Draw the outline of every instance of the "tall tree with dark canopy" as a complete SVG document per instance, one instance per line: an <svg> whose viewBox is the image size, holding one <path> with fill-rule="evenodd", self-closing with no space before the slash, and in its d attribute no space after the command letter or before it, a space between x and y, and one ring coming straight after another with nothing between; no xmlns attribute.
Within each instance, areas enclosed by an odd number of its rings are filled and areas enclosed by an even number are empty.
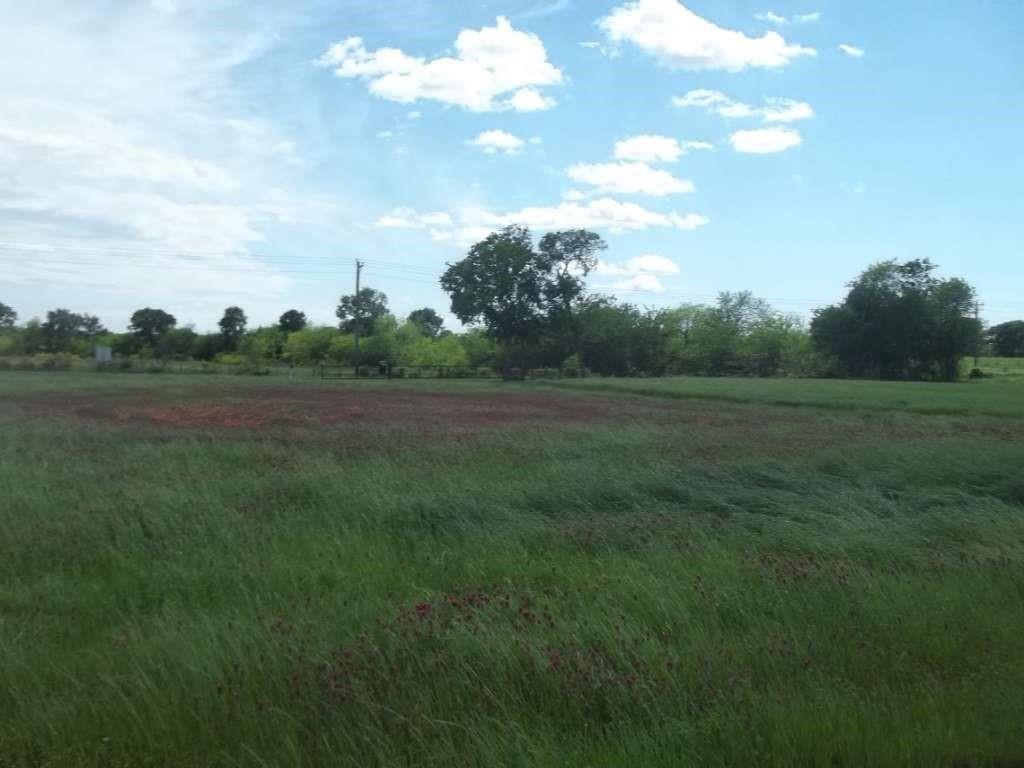
<svg viewBox="0 0 1024 768"><path fill-rule="evenodd" d="M1019 320L1003 323L989 328L986 334L987 339L995 355L1002 357L1024 357L1024 321Z"/></svg>
<svg viewBox="0 0 1024 768"><path fill-rule="evenodd" d="M812 338L817 346L836 360L842 373L855 376L871 376L889 379L912 379L935 378L950 381L957 379L960 359L976 349L981 335L980 323L974 316L976 303L974 289L960 278L941 280L933 275L936 266L927 260L914 260L903 263L891 260L872 265L849 285L850 291L842 303L817 310L811 325Z"/></svg>
<svg viewBox="0 0 1024 768"><path fill-rule="evenodd" d="M428 307L415 310L410 313L408 317L408 322L418 327L425 337L435 338L440 334L443 324L443 320L440 316L434 309Z"/></svg>
<svg viewBox="0 0 1024 768"><path fill-rule="evenodd" d="M307 327L308 322L305 313L295 309L290 309L282 314L279 319L278 326L279 330L285 333L290 333L300 331Z"/></svg>
<svg viewBox="0 0 1024 768"><path fill-rule="evenodd" d="M388 313L387 297L384 293L368 287L360 289L359 294L343 295L336 310L336 315L339 320L339 327L347 333L354 333L358 330L359 335L365 337L373 334L376 323Z"/></svg>
<svg viewBox="0 0 1024 768"><path fill-rule="evenodd" d="M88 339L106 331L96 316L78 314L65 309L56 309L47 312L46 320L41 327L46 349L51 352L65 352L70 351L73 343L78 339Z"/></svg>
<svg viewBox="0 0 1024 768"><path fill-rule="evenodd" d="M235 305L226 308L223 316L218 323L225 350L234 351L245 332L247 324L247 319L243 310Z"/></svg>
<svg viewBox="0 0 1024 768"><path fill-rule="evenodd" d="M596 255L605 245L598 235L583 230L549 233L542 238L536 251L529 228L511 224L472 246L466 258L448 267L441 279L441 285L451 298L451 310L463 323L482 323L492 337L505 345L521 365L528 352L544 332L563 321L584 290L584 278L596 264Z"/></svg>
<svg viewBox="0 0 1024 768"><path fill-rule="evenodd" d="M16 311L11 307L1 302L0 303L0 329L8 329L14 327L17 321L18 315Z"/></svg>
<svg viewBox="0 0 1024 768"><path fill-rule="evenodd" d="M163 334L176 326L177 322L174 316L162 310L147 307L133 312L128 329L144 347L151 349L155 348Z"/></svg>

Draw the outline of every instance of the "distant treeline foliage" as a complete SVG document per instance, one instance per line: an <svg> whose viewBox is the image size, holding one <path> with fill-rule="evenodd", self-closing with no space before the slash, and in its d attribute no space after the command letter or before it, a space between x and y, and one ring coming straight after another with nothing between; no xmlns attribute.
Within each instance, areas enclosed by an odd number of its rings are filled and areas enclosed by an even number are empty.
<svg viewBox="0 0 1024 768"><path fill-rule="evenodd" d="M808 327L799 316L781 312L748 292L722 293L714 304L686 304L666 309L649 309L586 292L585 281L606 245L598 235L582 230L548 233L536 244L527 228L510 225L473 246L464 260L448 266L440 282L451 298L451 311L470 329L459 334L444 329L441 315L429 306L413 311L402 322L389 311L387 295L368 287L338 300L338 326L311 326L302 310L285 310L276 325L250 329L243 308L227 307L215 333L203 333L178 325L176 317L162 309L146 307L132 313L126 333L109 333L94 316L58 309L19 325L16 310L0 302L0 355L68 354L89 357L96 346L110 346L118 356L163 360L193 360L256 365L269 363L354 365L384 361L397 366L475 366L586 369L597 375L823 375L901 379L955 380L962 357L985 350L1000 356L1024 355L1024 321L1007 322L984 332L977 318L975 291L963 279L937 279L934 265L926 260L875 263L852 282L842 303L816 310Z"/></svg>

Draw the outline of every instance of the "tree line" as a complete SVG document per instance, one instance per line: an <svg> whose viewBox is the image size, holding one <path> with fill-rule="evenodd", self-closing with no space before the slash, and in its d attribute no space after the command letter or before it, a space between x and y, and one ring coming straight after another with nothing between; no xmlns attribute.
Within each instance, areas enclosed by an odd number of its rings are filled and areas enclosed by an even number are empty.
<svg viewBox="0 0 1024 768"><path fill-rule="evenodd" d="M557 368L585 369L598 375L822 375L917 380L955 380L963 357L987 349L1001 356L1024 355L1024 321L1007 322L984 331L978 318L975 290L962 278L940 278L929 260L885 261L872 265L848 284L849 291L841 303L815 310L809 324L797 315L781 312L749 292L721 293L714 304L685 304L665 309L649 309L586 291L586 281L606 245L597 234L583 230L552 232L535 241L528 228L512 225L473 245L464 259L449 265L439 280L451 301L451 312L469 329L457 334L445 328L440 313L426 306L399 320L389 309L386 294L369 287L339 298L336 326L312 326L303 311L289 308L274 325L250 328L243 308L227 307L214 333L199 333L162 309L146 307L133 312L126 333L109 333L94 316L58 309L20 325L14 309L0 303L0 355L58 354L89 356L95 346L108 346L123 357L250 363L278 361L301 365L328 363L350 365L383 362L408 366L490 366L506 370Z"/></svg>

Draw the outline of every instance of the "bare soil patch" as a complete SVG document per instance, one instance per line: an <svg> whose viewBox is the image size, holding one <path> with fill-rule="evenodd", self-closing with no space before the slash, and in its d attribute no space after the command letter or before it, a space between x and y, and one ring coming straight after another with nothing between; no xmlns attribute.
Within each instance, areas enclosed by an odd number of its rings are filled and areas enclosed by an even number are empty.
<svg viewBox="0 0 1024 768"><path fill-rule="evenodd" d="M341 424L456 427L516 424L581 423L618 418L650 413L649 407L625 407L621 401L603 398L571 396L554 393L468 393L423 391L269 389L214 396L198 391L191 400L169 399L146 393L31 397L19 398L17 405L29 417L75 418L121 424L204 429L251 429Z"/></svg>

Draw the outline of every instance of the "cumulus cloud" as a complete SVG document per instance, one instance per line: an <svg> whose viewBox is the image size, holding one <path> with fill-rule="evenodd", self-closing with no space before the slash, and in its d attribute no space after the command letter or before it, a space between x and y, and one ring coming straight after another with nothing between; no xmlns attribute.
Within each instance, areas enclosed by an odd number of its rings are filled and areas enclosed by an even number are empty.
<svg viewBox="0 0 1024 768"><path fill-rule="evenodd" d="M618 160L651 163L663 162L668 163L676 162L679 158L690 151L701 150L712 150L714 146L709 143L701 141L686 141L680 142L673 138L659 135L638 135L615 142L614 157Z"/></svg>
<svg viewBox="0 0 1024 768"><path fill-rule="evenodd" d="M539 88L562 84L563 72L549 61L543 42L534 34L515 29L506 17L498 17L495 26L461 30L455 41L455 55L429 59L412 56L396 48L367 49L360 37L351 37L334 44L318 60L318 65L332 69L338 78L366 80L371 93L380 98L401 103L430 100L479 112L508 109L525 112L547 109L554 105L554 100L542 93Z"/></svg>
<svg viewBox="0 0 1024 768"><path fill-rule="evenodd" d="M865 54L865 49L845 43L838 45L838 50L850 57L857 58L862 58Z"/></svg>
<svg viewBox="0 0 1024 768"><path fill-rule="evenodd" d="M818 21L821 16L821 12L815 12L800 14L796 14L786 17L771 11L754 14L754 18L761 21L765 21L779 26L783 26L791 24L798 24Z"/></svg>
<svg viewBox="0 0 1024 768"><path fill-rule="evenodd" d="M397 208L375 221L375 226L382 228L417 230L429 230L435 240L447 239L461 247L477 242L496 230L511 224L521 224L537 231L551 231L569 229L605 230L615 234L658 228L690 231L706 225L710 220L701 214L672 212L662 213L650 210L634 203L607 198L584 200L568 199L556 205L546 206L529 206L515 211L497 212L478 207L463 208L452 215L439 212L422 214L411 208ZM649 267L654 263L646 262Z"/></svg>
<svg viewBox="0 0 1024 768"><path fill-rule="evenodd" d="M702 108L712 114L717 114L723 117L736 119L749 118L759 118L766 123L788 123L811 118L815 115L813 109L808 103L791 99L773 97L765 99L763 106L757 107L737 101L718 91L706 89L694 89L681 96L673 97L672 102L675 106L682 108Z"/></svg>
<svg viewBox="0 0 1024 768"><path fill-rule="evenodd" d="M657 197L681 193L692 193L696 189L691 181L678 178L666 171L653 168L643 162L616 162L591 164L579 163L570 167L567 172L569 178L576 182L593 186L595 194L612 194L645 195Z"/></svg>
<svg viewBox="0 0 1024 768"><path fill-rule="evenodd" d="M520 223L535 229L545 231L567 229L601 229L616 233L645 230L651 228L670 228L690 230L708 223L708 219L698 214L659 213L630 202L619 201L612 198L600 198L584 202L566 201L554 206L530 206L513 212L498 214L478 210L463 212L462 219L478 227L488 227L492 230L514 223Z"/></svg>
<svg viewBox="0 0 1024 768"><path fill-rule="evenodd" d="M613 284L613 289L619 291L633 293L661 293L666 290L658 276L650 274L638 274Z"/></svg>
<svg viewBox="0 0 1024 768"><path fill-rule="evenodd" d="M517 154L523 147L525 143L521 138L499 129L482 132L469 143L489 154L495 154L500 152L509 155Z"/></svg>
<svg viewBox="0 0 1024 768"><path fill-rule="evenodd" d="M623 278L610 285L613 290L634 293L660 293L666 289L659 278L679 274L680 268L672 259L656 254L646 254L616 263L599 260L595 273L598 278L605 277Z"/></svg>
<svg viewBox="0 0 1024 768"><path fill-rule="evenodd" d="M612 276L631 276L643 273L658 275L674 275L680 272L678 265L669 258L655 254L646 254L629 259L623 262L614 263L599 261L596 271L597 274Z"/></svg>
<svg viewBox="0 0 1024 768"><path fill-rule="evenodd" d="M612 44L632 43L646 53L653 56L664 66L690 70L723 70L735 72L750 68L780 68L801 57L817 55L815 49L788 42L777 32L770 31L759 37L750 37L739 31L723 28L695 14L677 0L633 0L615 8L597 23Z"/></svg>
<svg viewBox="0 0 1024 768"><path fill-rule="evenodd" d="M508 107L517 112L530 112L548 110L558 103L551 97L543 94L535 88L523 88L516 91L507 102Z"/></svg>
<svg viewBox="0 0 1024 768"><path fill-rule="evenodd" d="M791 148L798 146L802 143L801 135L797 131L787 128L767 128L751 130L741 130L734 133L730 136L730 141L734 149L738 152L752 154L770 154L779 153Z"/></svg>

